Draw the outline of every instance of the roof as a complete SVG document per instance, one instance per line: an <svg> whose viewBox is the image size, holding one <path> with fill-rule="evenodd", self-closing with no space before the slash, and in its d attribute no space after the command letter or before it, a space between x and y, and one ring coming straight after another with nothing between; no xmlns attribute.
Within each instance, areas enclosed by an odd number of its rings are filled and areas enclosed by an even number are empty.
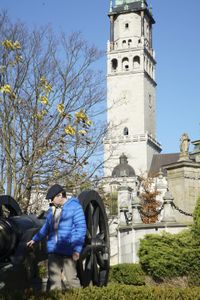
<svg viewBox="0 0 200 300"><path fill-rule="evenodd" d="M163 166L171 164L177 162L179 159L179 153L170 153L166 154L154 154L150 168L149 172L150 176L154 176L157 175L160 170L166 175L167 170L163 168Z"/></svg>
<svg viewBox="0 0 200 300"><path fill-rule="evenodd" d="M147 15L148 15L151 20L151 21L154 25L155 21L149 9L148 8L147 2L145 1L138 0L137 2L136 0L132 2L126 2L122 3L120 2L115 5L112 8L108 15L113 15L117 14L117 15L122 13L133 12L141 11L141 10L145 11Z"/></svg>
<svg viewBox="0 0 200 300"><path fill-rule="evenodd" d="M114 168L112 173L112 177L134 177L136 176L135 171L128 163L127 157L123 154L122 154L119 159L120 163L115 167Z"/></svg>

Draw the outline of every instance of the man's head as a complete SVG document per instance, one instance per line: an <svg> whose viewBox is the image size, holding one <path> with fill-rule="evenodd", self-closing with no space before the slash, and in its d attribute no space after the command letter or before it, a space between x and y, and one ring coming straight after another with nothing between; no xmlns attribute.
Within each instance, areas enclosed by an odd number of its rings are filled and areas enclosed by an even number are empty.
<svg viewBox="0 0 200 300"><path fill-rule="evenodd" d="M47 192L46 199L50 200L56 205L60 205L60 204L62 205L64 200L66 197L66 193L63 187L58 184L53 184L55 185L51 186Z"/></svg>

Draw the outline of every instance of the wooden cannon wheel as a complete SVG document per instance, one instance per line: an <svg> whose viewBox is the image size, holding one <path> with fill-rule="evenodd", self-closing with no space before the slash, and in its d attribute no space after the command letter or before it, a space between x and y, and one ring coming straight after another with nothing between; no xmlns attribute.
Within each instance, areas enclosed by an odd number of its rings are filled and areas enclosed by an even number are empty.
<svg viewBox="0 0 200 300"><path fill-rule="evenodd" d="M77 266L78 275L82 286L85 287L89 285L102 286L107 285L109 271L110 259L109 231L107 218L104 205L102 199L96 191L91 190L82 192L78 197L83 208L85 215L87 227L87 231L86 236L85 243L79 260Z"/></svg>

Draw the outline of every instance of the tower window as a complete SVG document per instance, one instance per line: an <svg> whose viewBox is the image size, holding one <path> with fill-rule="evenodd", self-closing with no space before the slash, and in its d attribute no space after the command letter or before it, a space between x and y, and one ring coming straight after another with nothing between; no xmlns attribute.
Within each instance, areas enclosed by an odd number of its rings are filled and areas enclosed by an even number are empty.
<svg viewBox="0 0 200 300"><path fill-rule="evenodd" d="M132 40L130 38L128 41L128 46L130 47L132 44Z"/></svg>
<svg viewBox="0 0 200 300"><path fill-rule="evenodd" d="M133 60L133 64L134 68L139 68L140 66L140 57L139 56L135 56Z"/></svg>
<svg viewBox="0 0 200 300"><path fill-rule="evenodd" d="M122 47L125 48L126 46L126 40L123 40L122 43Z"/></svg>
<svg viewBox="0 0 200 300"><path fill-rule="evenodd" d="M123 57L122 64L123 70L128 71L129 69L129 60L126 56L124 59Z"/></svg>
<svg viewBox="0 0 200 300"><path fill-rule="evenodd" d="M152 96L153 95L149 94L149 107L151 110L153 103Z"/></svg>
<svg viewBox="0 0 200 300"><path fill-rule="evenodd" d="M128 29L129 27L129 23L125 23L125 28Z"/></svg>
<svg viewBox="0 0 200 300"><path fill-rule="evenodd" d="M129 132L128 128L126 126L123 131L123 134L126 136L128 136Z"/></svg>
<svg viewBox="0 0 200 300"><path fill-rule="evenodd" d="M118 67L118 63L117 59L112 59L111 64L112 71L116 71L117 67Z"/></svg>

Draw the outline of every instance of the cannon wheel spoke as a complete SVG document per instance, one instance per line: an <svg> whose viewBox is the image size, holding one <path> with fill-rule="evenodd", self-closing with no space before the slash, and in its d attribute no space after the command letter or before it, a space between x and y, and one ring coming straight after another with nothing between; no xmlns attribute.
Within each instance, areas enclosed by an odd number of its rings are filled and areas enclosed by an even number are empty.
<svg viewBox="0 0 200 300"><path fill-rule="evenodd" d="M78 275L83 286L93 285L100 286L106 285L108 280L109 264L110 254L109 249L109 234L107 218L103 202L97 192L93 191L85 191L79 195L79 199L84 211L86 220L87 227L87 231L85 243L79 260L77 266Z"/></svg>
<svg viewBox="0 0 200 300"><path fill-rule="evenodd" d="M94 226L93 229L94 227L93 232L93 237L96 237L99 225L99 215L100 211L98 210L100 210L99 206L96 206L93 217Z"/></svg>
<svg viewBox="0 0 200 300"><path fill-rule="evenodd" d="M101 253L99 252L96 253L97 261L97 262L101 269L103 269L105 265L103 257Z"/></svg>
<svg viewBox="0 0 200 300"><path fill-rule="evenodd" d="M93 209L92 205L88 205L87 210L85 212L86 221L87 225L87 230L86 237L89 239L91 239L92 235L93 228L92 219Z"/></svg>
<svg viewBox="0 0 200 300"><path fill-rule="evenodd" d="M93 277L92 275L93 279L93 284L95 285L99 285L99 268L98 266L96 254L94 254L93 263Z"/></svg>

